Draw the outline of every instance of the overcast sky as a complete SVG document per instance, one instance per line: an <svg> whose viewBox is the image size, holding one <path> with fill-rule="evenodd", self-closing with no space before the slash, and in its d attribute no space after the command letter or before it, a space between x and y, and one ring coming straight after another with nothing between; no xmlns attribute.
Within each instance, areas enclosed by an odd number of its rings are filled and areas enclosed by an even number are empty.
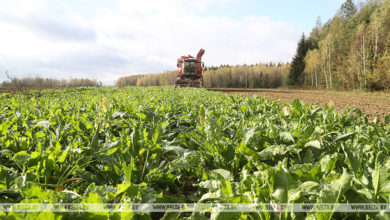
<svg viewBox="0 0 390 220"><path fill-rule="evenodd" d="M319 15L324 23L337 12L343 0L195 0L191 1L181 0L22 0L0 0L0 81L4 81L6 69L12 75L19 77L28 76L38 76L58 78L85 77L99 79L106 85L112 85L118 77L133 74L152 73L176 69L176 59L182 55L195 54L203 47L206 51L203 57L204 65L237 64L251 64L261 62L289 62L295 53L296 45L303 32L309 34Z"/></svg>

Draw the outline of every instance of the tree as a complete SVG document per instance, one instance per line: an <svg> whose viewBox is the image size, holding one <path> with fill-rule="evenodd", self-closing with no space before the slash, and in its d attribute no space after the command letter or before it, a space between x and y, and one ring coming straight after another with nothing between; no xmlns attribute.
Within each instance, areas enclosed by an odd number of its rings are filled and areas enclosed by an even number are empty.
<svg viewBox="0 0 390 220"><path fill-rule="evenodd" d="M359 84L360 89L366 89L367 87L367 66L368 60L366 42L366 24L362 23L358 28L357 33L356 31L357 48L358 52L361 62L361 68L358 76ZM364 85L362 85L363 77L364 79Z"/></svg>
<svg viewBox="0 0 390 220"><path fill-rule="evenodd" d="M311 86L319 87L318 86L318 74L320 60L319 55L319 49L309 50L305 58L306 67L305 68L305 72L310 73L311 73Z"/></svg>
<svg viewBox="0 0 390 220"><path fill-rule="evenodd" d="M306 39L305 35L303 34L300 41L299 41L296 53L292 61L289 74L288 77L287 84L291 86L299 86L303 84L304 80L305 61L304 60L307 52L309 48L308 42Z"/></svg>
<svg viewBox="0 0 390 220"><path fill-rule="evenodd" d="M318 43L321 39L321 34L323 26L322 24L321 17L318 17L316 22L316 26L315 26L310 34L310 37L309 38L314 40L314 41L317 45Z"/></svg>
<svg viewBox="0 0 390 220"><path fill-rule="evenodd" d="M356 5L354 4L353 0L347 0L342 4L341 8L341 12L344 17L348 19L352 17L357 11Z"/></svg>

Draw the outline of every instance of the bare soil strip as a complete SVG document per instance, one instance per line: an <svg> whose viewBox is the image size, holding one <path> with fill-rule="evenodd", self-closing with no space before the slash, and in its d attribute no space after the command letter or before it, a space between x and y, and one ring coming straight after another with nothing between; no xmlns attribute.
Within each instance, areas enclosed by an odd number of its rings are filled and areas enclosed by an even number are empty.
<svg viewBox="0 0 390 220"><path fill-rule="evenodd" d="M320 90L284 90L274 89L276 90L268 89L236 89L226 88L228 89L220 88L212 88L207 90L220 91L229 94L242 94L248 96L256 95L265 97L272 100L279 100L281 103L294 101L295 99L299 99L306 103L316 104L322 107L326 104L333 104L337 112L341 112L348 108L358 108L365 114L370 115L370 119L377 117L383 119L386 115L390 115L390 94L384 93L370 93L360 92L356 93L350 92L339 92Z"/></svg>

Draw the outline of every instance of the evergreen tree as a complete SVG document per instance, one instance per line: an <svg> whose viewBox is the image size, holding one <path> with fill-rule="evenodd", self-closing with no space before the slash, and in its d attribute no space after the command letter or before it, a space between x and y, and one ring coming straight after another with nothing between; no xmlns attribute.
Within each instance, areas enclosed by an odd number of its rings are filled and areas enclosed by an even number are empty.
<svg viewBox="0 0 390 220"><path fill-rule="evenodd" d="M354 15L357 11L357 9L353 1L354 0L346 0L341 7L341 11L344 16L348 19Z"/></svg>
<svg viewBox="0 0 390 220"><path fill-rule="evenodd" d="M299 41L296 53L292 61L289 74L288 77L287 84L291 86L300 85L302 85L304 81L304 76L305 62L304 60L307 52L309 48L309 43L306 39L304 34L303 34L300 41Z"/></svg>

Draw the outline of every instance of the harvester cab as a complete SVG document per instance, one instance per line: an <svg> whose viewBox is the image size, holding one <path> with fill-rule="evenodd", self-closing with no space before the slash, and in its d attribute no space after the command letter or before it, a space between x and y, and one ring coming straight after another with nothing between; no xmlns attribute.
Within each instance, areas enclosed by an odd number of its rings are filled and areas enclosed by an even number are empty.
<svg viewBox="0 0 390 220"><path fill-rule="evenodd" d="M203 80L202 69L204 66L203 62L201 60L203 55L205 51L204 49L200 49L198 53L196 58L190 55L186 56L181 56L177 61L178 72L177 73L177 78L174 84L174 87L203 87Z"/></svg>

